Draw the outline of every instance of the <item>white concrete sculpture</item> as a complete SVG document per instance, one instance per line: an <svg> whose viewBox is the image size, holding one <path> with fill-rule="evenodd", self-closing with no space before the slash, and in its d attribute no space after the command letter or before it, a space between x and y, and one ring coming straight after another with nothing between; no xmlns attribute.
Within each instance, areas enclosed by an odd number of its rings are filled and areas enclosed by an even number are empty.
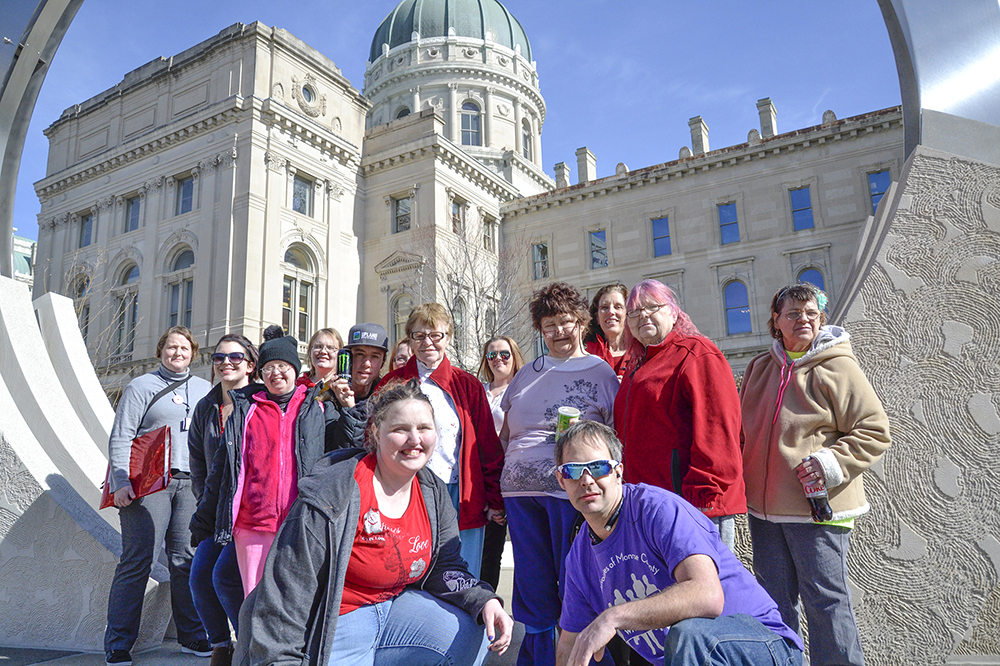
<svg viewBox="0 0 1000 666"><path fill-rule="evenodd" d="M11 279L0 277L0 432L0 646L102 651L108 594L121 547L117 513L112 510L96 511L107 460L74 407L88 411L98 432L104 432L109 405L101 390L83 403L68 399L61 382L69 367L60 365L63 372L56 374L34 318L27 288ZM169 574L163 563L156 563L148 583L137 650L161 644L170 617ZM46 339L57 348L70 351L84 347L78 327L59 325L61 303L39 303ZM86 373L74 380L85 386Z"/></svg>

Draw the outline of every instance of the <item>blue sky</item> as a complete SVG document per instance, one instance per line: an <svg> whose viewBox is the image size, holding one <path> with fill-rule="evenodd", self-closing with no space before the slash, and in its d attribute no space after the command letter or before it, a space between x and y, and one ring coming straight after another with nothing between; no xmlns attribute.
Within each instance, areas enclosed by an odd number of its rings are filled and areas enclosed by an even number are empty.
<svg viewBox="0 0 1000 666"><path fill-rule="evenodd" d="M681 146L691 145L687 119L701 114L710 129L710 147L716 149L744 142L750 129L759 127L756 100L770 96L776 105L779 133L818 124L827 108L842 118L900 104L900 92L888 35L876 0L841 0L835 3L810 0L687 0L609 2L605 0L505 0L504 4L521 23L531 42L548 111L542 135L542 158L549 176L557 162L566 161L576 182L576 149L585 145L596 155L598 177L611 175L620 161L635 169L676 159ZM360 88L374 31L394 6L394 0L303 0L281 3L259 0L175 0L165 3L142 0L85 0L53 61L35 109L20 168L14 222L18 235L36 239L38 204L32 184L44 177L48 143L41 131L57 119L62 111L119 83L124 74L160 56L173 56L235 23L258 21L285 29L331 58L354 85Z"/></svg>

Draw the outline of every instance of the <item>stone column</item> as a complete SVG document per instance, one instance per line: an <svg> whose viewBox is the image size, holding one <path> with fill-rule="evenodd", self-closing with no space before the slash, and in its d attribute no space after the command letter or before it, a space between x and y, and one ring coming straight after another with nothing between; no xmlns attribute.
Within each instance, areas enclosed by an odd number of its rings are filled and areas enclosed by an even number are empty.
<svg viewBox="0 0 1000 666"><path fill-rule="evenodd" d="M533 163L540 168L542 168L542 148L541 139L542 125L540 117L536 116L532 117L534 147L533 156Z"/></svg>
<svg viewBox="0 0 1000 666"><path fill-rule="evenodd" d="M483 116L484 120L484 147L493 147L494 143L493 110L494 106L493 101L493 95L495 88L491 87L487 87L485 93L485 107Z"/></svg>
<svg viewBox="0 0 1000 666"><path fill-rule="evenodd" d="M514 114L514 124L515 152L517 156L523 158L524 154L523 137L522 123L523 113L521 102L519 98L514 98L513 102Z"/></svg>
<svg viewBox="0 0 1000 666"><path fill-rule="evenodd" d="M458 107L458 83L448 83L449 94L448 101L449 106L448 121L449 129L448 134L448 138L455 143L460 143L460 126L459 121L460 115Z"/></svg>
<svg viewBox="0 0 1000 666"><path fill-rule="evenodd" d="M409 89L411 96L411 113L418 114L420 110L420 90L419 86Z"/></svg>

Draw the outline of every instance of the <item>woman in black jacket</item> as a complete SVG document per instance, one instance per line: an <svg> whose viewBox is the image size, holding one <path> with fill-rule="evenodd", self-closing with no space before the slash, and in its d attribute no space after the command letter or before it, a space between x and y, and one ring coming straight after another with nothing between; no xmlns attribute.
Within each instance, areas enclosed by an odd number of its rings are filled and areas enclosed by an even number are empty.
<svg viewBox="0 0 1000 666"><path fill-rule="evenodd" d="M224 426L233 409L233 401L229 391L246 387L256 377L258 354L257 348L244 336L237 334L227 334L220 339L211 358L213 365L213 378L221 380L194 408L188 440L192 487L198 501L202 498L210 466L220 445ZM191 567L190 585L193 601L213 647L212 666L226 666L231 663L232 645L229 622L238 633L238 615L244 596L234 550L231 545L223 546L207 539L198 544Z"/></svg>

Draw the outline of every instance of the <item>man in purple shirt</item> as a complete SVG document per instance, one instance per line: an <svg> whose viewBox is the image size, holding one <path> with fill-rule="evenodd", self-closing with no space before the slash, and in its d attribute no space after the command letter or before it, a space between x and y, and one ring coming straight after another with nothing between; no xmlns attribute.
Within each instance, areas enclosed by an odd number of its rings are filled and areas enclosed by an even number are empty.
<svg viewBox="0 0 1000 666"><path fill-rule="evenodd" d="M729 664L802 664L802 644L797 634L783 624L775 603L721 540L712 522L678 495L656 487L622 483L621 445L612 428L587 420L573 425L555 444L556 476L574 506L586 519L566 558L567 580L563 600L557 656L557 666L588 666L591 657L602 658L605 646L617 631L645 660L665 666L698 663Z"/></svg>

